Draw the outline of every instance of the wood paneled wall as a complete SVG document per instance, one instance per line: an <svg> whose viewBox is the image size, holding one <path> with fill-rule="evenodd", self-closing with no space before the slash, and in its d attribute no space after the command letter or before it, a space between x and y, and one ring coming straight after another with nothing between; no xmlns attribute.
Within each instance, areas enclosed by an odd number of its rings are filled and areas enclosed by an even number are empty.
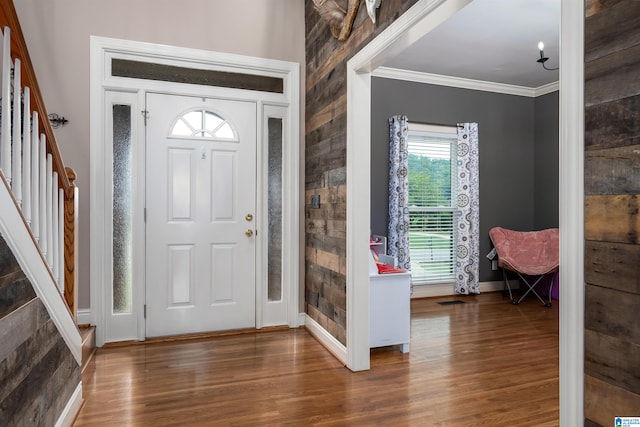
<svg viewBox="0 0 640 427"><path fill-rule="evenodd" d="M614 416L640 416L640 266L640 24L640 0L588 0L586 4L585 37L585 278L585 425L613 426Z"/></svg>
<svg viewBox="0 0 640 427"><path fill-rule="evenodd" d="M50 317L45 307L35 293L31 284L24 274L3 238L0 236L0 426L26 425L31 426L42 425L51 426L55 424L81 379L80 367Z"/></svg>
<svg viewBox="0 0 640 427"><path fill-rule="evenodd" d="M305 11L306 37L306 121L305 128L306 150L305 171L306 206L305 291L306 313L342 343L346 344L346 196L346 82L346 62L372 39L416 2L416 0L385 0L378 10L377 21L375 25L369 20L364 2L362 1L350 36L343 42L334 39L326 22L322 21L311 0L306 0ZM309 207L311 195L320 195L320 208L314 209ZM346 8L346 0L337 0Z"/></svg>

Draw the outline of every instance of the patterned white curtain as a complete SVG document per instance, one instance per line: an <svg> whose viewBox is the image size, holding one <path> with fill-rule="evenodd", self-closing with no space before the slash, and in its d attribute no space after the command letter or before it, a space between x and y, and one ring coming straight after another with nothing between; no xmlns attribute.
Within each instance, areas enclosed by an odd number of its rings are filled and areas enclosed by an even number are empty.
<svg viewBox="0 0 640 427"><path fill-rule="evenodd" d="M408 120L406 116L394 116L389 119L390 136L389 141L390 150L389 157L389 213L388 236L388 253L397 258L399 267L410 270L409 246L408 167L408 147L407 143L408 131Z"/></svg>
<svg viewBox="0 0 640 427"><path fill-rule="evenodd" d="M478 145L478 128L477 123L466 123L458 127L457 158L457 187L458 201L456 243L456 281L454 289L457 294L479 294L479 184Z"/></svg>

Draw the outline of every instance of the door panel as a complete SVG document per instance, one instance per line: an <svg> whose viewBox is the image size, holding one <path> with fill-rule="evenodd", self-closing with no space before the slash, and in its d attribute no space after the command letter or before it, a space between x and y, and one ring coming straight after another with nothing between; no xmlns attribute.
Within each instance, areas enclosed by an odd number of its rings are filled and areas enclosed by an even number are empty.
<svg viewBox="0 0 640 427"><path fill-rule="evenodd" d="M195 168L193 164L194 150L177 149L173 148L168 150L168 159L167 182L169 185L166 190L167 194L169 217L170 220L194 220L193 213L195 210L195 197L193 197L193 191L195 187Z"/></svg>
<svg viewBox="0 0 640 427"><path fill-rule="evenodd" d="M167 291L167 295L171 296L168 306L170 307L188 304L193 305L192 297L193 293L195 273L194 245L168 245L168 267L169 271L167 283L168 287Z"/></svg>
<svg viewBox="0 0 640 427"><path fill-rule="evenodd" d="M212 190L211 195L211 221L216 222L233 220L235 217L234 212L237 177L236 170L236 157L235 153L217 152L219 153L211 152L211 161L212 179L211 186Z"/></svg>
<svg viewBox="0 0 640 427"><path fill-rule="evenodd" d="M148 93L146 196L147 213L146 232L146 302L147 306L146 333L147 337L255 327L255 220L247 221L244 216L251 214L255 217L256 191L256 103ZM226 122L212 121L210 113L202 114L203 131L198 128L198 112L214 112ZM178 117L188 117L188 122L179 119L181 136L168 135ZM224 132L206 132L207 122L224 127ZM194 135L187 135L183 123L189 123Z"/></svg>
<svg viewBox="0 0 640 427"><path fill-rule="evenodd" d="M211 291L212 298L211 305L226 303L230 303L234 302L234 294L232 285L233 281L233 273L235 262L235 245L211 245L211 260L210 262L212 271L218 274L212 274Z"/></svg>

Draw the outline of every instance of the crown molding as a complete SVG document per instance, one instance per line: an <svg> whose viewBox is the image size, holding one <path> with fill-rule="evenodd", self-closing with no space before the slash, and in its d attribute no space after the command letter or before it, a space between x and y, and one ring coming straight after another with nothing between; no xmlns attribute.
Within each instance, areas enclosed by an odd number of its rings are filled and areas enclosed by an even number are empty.
<svg viewBox="0 0 640 427"><path fill-rule="evenodd" d="M556 81L539 87L535 89L535 97L536 97L548 94L554 92L559 91L559 81Z"/></svg>
<svg viewBox="0 0 640 427"><path fill-rule="evenodd" d="M537 97L558 90L559 86L557 82L552 83L536 88L498 83L441 75L384 67L379 67L372 72L372 76L377 77L437 85L476 90L520 96L531 97Z"/></svg>

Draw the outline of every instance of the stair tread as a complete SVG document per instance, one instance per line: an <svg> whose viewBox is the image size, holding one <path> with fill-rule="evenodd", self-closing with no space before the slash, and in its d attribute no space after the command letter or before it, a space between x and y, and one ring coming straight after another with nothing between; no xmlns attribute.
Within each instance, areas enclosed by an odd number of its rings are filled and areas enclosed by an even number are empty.
<svg viewBox="0 0 640 427"><path fill-rule="evenodd" d="M83 343L85 342L86 338L91 336L93 334L94 336L95 332L95 326L90 326L86 327L79 327L79 332L81 336Z"/></svg>

